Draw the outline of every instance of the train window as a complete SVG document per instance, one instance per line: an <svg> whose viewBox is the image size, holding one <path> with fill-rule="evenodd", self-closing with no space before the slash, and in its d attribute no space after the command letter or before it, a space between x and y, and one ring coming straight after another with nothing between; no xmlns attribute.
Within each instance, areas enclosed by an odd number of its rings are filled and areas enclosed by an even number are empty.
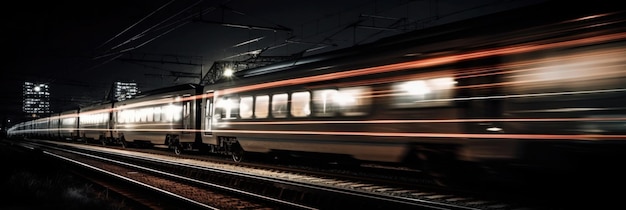
<svg viewBox="0 0 626 210"><path fill-rule="evenodd" d="M371 91L369 87L361 86L363 87L340 88L335 101L339 108L340 113L345 116L361 116L367 114L371 104Z"/></svg>
<svg viewBox="0 0 626 210"><path fill-rule="evenodd" d="M247 119L252 118L253 112L253 97L251 96L244 96L246 97L241 97L239 105L239 114L242 119Z"/></svg>
<svg viewBox="0 0 626 210"><path fill-rule="evenodd" d="M134 112L135 122L143 122L143 110L141 109L135 109Z"/></svg>
<svg viewBox="0 0 626 210"><path fill-rule="evenodd" d="M269 113L269 96L267 95L259 95L261 96L256 96L256 100L255 104L254 113L255 118L267 118Z"/></svg>
<svg viewBox="0 0 626 210"><path fill-rule="evenodd" d="M184 103L183 107L184 111L183 112L183 116L184 118L188 118L190 115L190 101L189 103L188 101Z"/></svg>
<svg viewBox="0 0 626 210"><path fill-rule="evenodd" d="M183 108L179 105L170 104L168 105L163 106L161 112L162 112L162 116L161 119L165 122L173 122L181 120Z"/></svg>
<svg viewBox="0 0 626 210"><path fill-rule="evenodd" d="M162 106L161 109L161 122L169 122L171 120L171 116L168 115L166 106Z"/></svg>
<svg viewBox="0 0 626 210"><path fill-rule="evenodd" d="M151 107L152 108L147 108L144 110L144 114L143 115L145 116L146 122L153 122L154 119L153 114L153 108Z"/></svg>
<svg viewBox="0 0 626 210"><path fill-rule="evenodd" d="M239 105L238 107L239 102L239 98L234 97L228 98L230 97L219 97L216 103L216 113L220 115L218 116L223 119L236 119L239 112Z"/></svg>
<svg viewBox="0 0 626 210"><path fill-rule="evenodd" d="M205 135L211 135L208 133L207 132L211 130L212 122L213 119L212 118L213 104L211 100L212 99L206 99L205 114L205 125L204 129Z"/></svg>
<svg viewBox="0 0 626 210"><path fill-rule="evenodd" d="M315 116L322 117L330 117L334 116L338 109L337 103L334 101L337 101L338 91L334 89L326 89L320 90L313 91L313 106L314 110L313 111Z"/></svg>
<svg viewBox="0 0 626 210"><path fill-rule="evenodd" d="M133 119L134 117L133 122L141 122L141 112L138 110L132 110L133 117Z"/></svg>
<svg viewBox="0 0 626 210"><path fill-rule="evenodd" d="M122 112L124 111L117 111L119 112L115 112L117 122L120 123L124 123L124 120Z"/></svg>
<svg viewBox="0 0 626 210"><path fill-rule="evenodd" d="M310 115L311 114L310 105L310 94L307 90L306 92L298 92L292 93L291 98L291 112L292 116L297 117L305 117Z"/></svg>
<svg viewBox="0 0 626 210"><path fill-rule="evenodd" d="M148 109L150 108L145 108L141 110L141 114L142 122L148 122L150 121L148 116L150 113L152 111Z"/></svg>
<svg viewBox="0 0 626 210"><path fill-rule="evenodd" d="M173 117L173 121L176 122L180 121L182 119L183 115L183 109L182 105L173 105L170 107L170 111L172 112Z"/></svg>
<svg viewBox="0 0 626 210"><path fill-rule="evenodd" d="M393 84L393 107L400 108L409 108L426 107L445 106L450 105L452 101L451 99L453 95L453 90L456 83L452 77L442 77L423 80L416 80Z"/></svg>
<svg viewBox="0 0 626 210"><path fill-rule="evenodd" d="M75 122L76 118L64 118L62 121L62 125L71 125L75 124Z"/></svg>
<svg viewBox="0 0 626 210"><path fill-rule="evenodd" d="M183 123L184 129L189 129L192 123L191 120L191 102L189 101L185 101L183 107Z"/></svg>
<svg viewBox="0 0 626 210"><path fill-rule="evenodd" d="M127 110L123 110L119 112L118 113L118 121L119 119L121 123L127 123L128 121Z"/></svg>
<svg viewBox="0 0 626 210"><path fill-rule="evenodd" d="M272 107L271 105L272 112L272 116L275 118L283 118L287 117L287 111L288 95L285 93L281 94L274 94L272 97Z"/></svg>
<svg viewBox="0 0 626 210"><path fill-rule="evenodd" d="M125 123L130 123L132 122L132 118L131 111L133 110L125 110L121 112L122 118Z"/></svg>
<svg viewBox="0 0 626 210"><path fill-rule="evenodd" d="M313 114L318 117L330 117L335 116L339 108L336 103L338 94L338 91L333 89L327 89L323 90L319 90L313 91Z"/></svg>
<svg viewBox="0 0 626 210"><path fill-rule="evenodd" d="M160 122L161 120L161 115L162 115L161 111L161 107L154 107L153 112L154 118L154 122Z"/></svg>
<svg viewBox="0 0 626 210"><path fill-rule="evenodd" d="M572 91L586 91L605 90L624 87L624 80L626 77L626 71L624 71L626 51L621 49L624 43L618 43L618 48L612 48L612 45L595 46L590 48L579 48L563 50L541 54L537 53L532 55L541 57L531 60L534 62L518 62L528 59L533 59L528 57L510 57L509 59L513 62L523 63L523 65L517 65L507 69L507 74L503 79L511 84L506 88L516 94L561 93ZM520 97L516 99L527 100L532 100L533 97Z"/></svg>

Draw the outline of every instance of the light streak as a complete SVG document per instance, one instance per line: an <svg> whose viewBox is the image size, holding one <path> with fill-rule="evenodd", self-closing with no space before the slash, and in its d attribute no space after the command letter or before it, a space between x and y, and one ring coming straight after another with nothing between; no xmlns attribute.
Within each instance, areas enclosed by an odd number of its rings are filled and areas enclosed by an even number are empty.
<svg viewBox="0 0 626 210"><path fill-rule="evenodd" d="M296 85L329 80L381 73L404 70L416 68L421 68L452 63L467 60L487 57L492 56L497 56L530 52L539 50L573 46L602 43L603 42L626 38L626 33L617 33L587 38L551 43L533 43L525 45L492 49L462 54L431 58L413 61L373 67L353 70L349 70L321 75L317 75L308 77L298 78L252 85L219 90L220 94L230 94L266 88L270 88L291 85Z"/></svg>
<svg viewBox="0 0 626 210"><path fill-rule="evenodd" d="M361 120L349 121L339 120L335 121L331 120L319 121L270 121L248 122L222 122L222 124L235 125L280 125L284 124L288 125L297 124L394 124L417 123L463 123L486 122L574 122L597 121L626 121L626 117L614 117L616 118L608 117L595 117L593 118L529 118L525 119L521 118L509 119L443 119L417 120Z"/></svg>
<svg viewBox="0 0 626 210"><path fill-rule="evenodd" d="M280 138L279 135L306 135L329 136L358 136L381 137L408 137L415 138L419 137L440 138L450 138L465 139L469 141L473 139L508 139L539 140L578 140L582 141L609 140L626 140L626 135L614 135L592 134L504 134L500 133L496 134L459 133L433 133L411 132L352 132L348 131L344 132L340 131L295 131L273 130L212 130L215 136L220 134L218 133L231 133L248 134L272 134L274 138ZM186 132L190 133L207 132L203 130L191 129L117 129L117 131L148 132ZM32 132L32 130L23 130L17 133L26 132L24 133Z"/></svg>
<svg viewBox="0 0 626 210"><path fill-rule="evenodd" d="M273 134L278 135L282 134L287 135L326 135L335 136L339 135L344 136L361 136L384 137L423 137L446 138L469 138L468 141L472 139L514 139L537 140L544 140L548 139L553 140L622 140L626 139L626 135L612 135L590 134L509 134L484 134L462 133L423 133L415 132L417 133L397 132L339 132L305 131L277 131L255 130L213 130L214 133L224 132L229 133L263 134Z"/></svg>

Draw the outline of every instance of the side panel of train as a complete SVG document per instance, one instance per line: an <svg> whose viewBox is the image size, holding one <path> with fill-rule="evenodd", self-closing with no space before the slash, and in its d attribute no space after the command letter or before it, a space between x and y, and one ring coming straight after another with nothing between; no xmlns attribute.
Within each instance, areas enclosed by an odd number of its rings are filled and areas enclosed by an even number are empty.
<svg viewBox="0 0 626 210"><path fill-rule="evenodd" d="M114 140L111 130L112 126L112 122L111 122L113 110L113 103L104 103L106 104L95 105L83 108L80 110L79 119L79 134L80 138L84 141L93 142L97 142L105 144L110 143Z"/></svg>
<svg viewBox="0 0 626 210"><path fill-rule="evenodd" d="M48 118L42 118L32 121L33 132L31 132L31 137L34 138L46 138L48 133L48 129L50 125L50 119Z"/></svg>
<svg viewBox="0 0 626 210"><path fill-rule="evenodd" d="M59 121L58 126L59 124L58 132L59 130L59 139L70 141L78 141L79 139L78 125L79 121L78 116L79 111L77 110L69 110L71 111L67 111L60 113L58 121Z"/></svg>
<svg viewBox="0 0 626 210"><path fill-rule="evenodd" d="M49 118L49 124L48 135L48 139L59 139L60 137L59 129L60 123L60 113L53 113Z"/></svg>
<svg viewBox="0 0 626 210"><path fill-rule="evenodd" d="M194 99L197 93L195 87L171 92L156 94L115 103L113 117L113 136L128 142L138 142L159 145L184 146L188 147L195 143L196 137L196 104L198 100Z"/></svg>
<svg viewBox="0 0 626 210"><path fill-rule="evenodd" d="M21 122L11 127L7 132L8 137L13 138L21 138L25 137L27 133L26 122Z"/></svg>
<svg viewBox="0 0 626 210"><path fill-rule="evenodd" d="M216 94L214 119L212 131L218 141L236 139L245 152L254 152L298 155L325 156L337 160L344 158L395 163L414 161L427 154L432 158L436 155L444 159L444 152L458 151L468 141L458 134L463 133L463 124L457 120L464 111L452 99L455 95L455 86L459 83L455 79L455 71L423 72L382 76L390 79L367 76L349 79L327 80L320 82L251 91L234 94L219 95L220 91Z"/></svg>

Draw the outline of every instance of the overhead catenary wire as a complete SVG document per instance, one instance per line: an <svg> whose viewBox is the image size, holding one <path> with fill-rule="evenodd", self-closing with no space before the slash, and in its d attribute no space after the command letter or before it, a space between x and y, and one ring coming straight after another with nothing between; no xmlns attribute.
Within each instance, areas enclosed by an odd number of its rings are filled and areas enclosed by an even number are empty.
<svg viewBox="0 0 626 210"><path fill-rule="evenodd" d="M151 16L167 6L174 2L176 0L171 0L171 1L165 4L149 14L135 23L125 29L119 33L102 44L95 49L98 49L102 47L110 42L120 36L124 33L131 29Z"/></svg>

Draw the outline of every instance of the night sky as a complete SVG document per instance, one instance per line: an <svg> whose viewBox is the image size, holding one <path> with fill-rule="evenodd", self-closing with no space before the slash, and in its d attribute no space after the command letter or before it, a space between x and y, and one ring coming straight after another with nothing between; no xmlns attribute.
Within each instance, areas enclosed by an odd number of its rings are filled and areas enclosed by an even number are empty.
<svg viewBox="0 0 626 210"><path fill-rule="evenodd" d="M142 91L185 83L198 83L201 71L205 73L215 61L229 61L249 58L246 52L263 49L261 56L287 56L322 46L326 47L303 55L308 55L370 42L380 38L436 25L539 2L518 0L504 1L425 0L421 1L396 0L380 1L345 0L335 1L289 1L285 0L265 1L239 0L226 1L168 0L100 1L62 1L39 2L19 1L2 7L4 61L0 77L2 84L0 95L0 118L6 126L7 120L18 121L25 115L21 110L22 96L22 85L25 81L50 84L52 110L56 112L83 104L104 99L114 81L137 82ZM226 26L220 23L243 26L248 28ZM395 30L377 30L372 28L392 28ZM144 61L166 61L161 63ZM249 39L256 41L245 44ZM172 62L188 64L167 64ZM174 77L176 73L184 77Z"/></svg>

